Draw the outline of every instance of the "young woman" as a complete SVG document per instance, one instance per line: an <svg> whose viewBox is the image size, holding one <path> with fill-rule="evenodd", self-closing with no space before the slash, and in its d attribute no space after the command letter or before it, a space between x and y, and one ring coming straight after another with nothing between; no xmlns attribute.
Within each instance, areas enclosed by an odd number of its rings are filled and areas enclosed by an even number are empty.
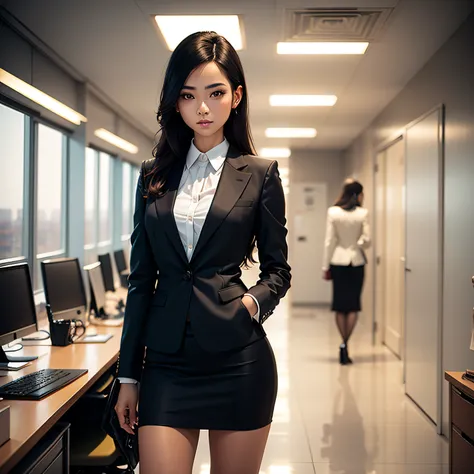
<svg viewBox="0 0 474 474"><path fill-rule="evenodd" d="M243 70L237 53L225 38L210 31L190 35L173 52L166 72L158 115L162 135L154 151L155 159L143 163L137 189L128 295L120 353L119 374L121 388L116 409L123 428L131 434L136 423L138 428L141 474L191 474L201 428L209 430L212 474L258 474L271 423L277 390L277 374L274 356L262 325L290 287L290 268L287 262L285 202L276 162L255 158L248 120L248 98ZM241 280L241 265L253 261L252 254L257 243L261 271L259 281L248 290Z"/></svg>
<svg viewBox="0 0 474 474"><path fill-rule="evenodd" d="M367 262L364 251L370 246L370 235L368 221L368 211L362 207L364 197L363 186L358 182L350 179L345 182L342 193L334 206L329 208L327 216L327 223L323 262L323 278L333 280L333 297L332 310L336 312L336 323L343 341L340 347L340 363L344 365L352 362L348 354L348 342L357 322L358 313L361 309L360 299L364 278L364 267Z"/></svg>

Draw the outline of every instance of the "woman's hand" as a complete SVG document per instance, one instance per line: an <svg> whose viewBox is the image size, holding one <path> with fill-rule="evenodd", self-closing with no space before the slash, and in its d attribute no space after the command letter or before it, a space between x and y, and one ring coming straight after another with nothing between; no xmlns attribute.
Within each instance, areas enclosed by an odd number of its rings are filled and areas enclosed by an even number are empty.
<svg viewBox="0 0 474 474"><path fill-rule="evenodd" d="M129 434L136 435L133 429L137 422L137 418L138 388L137 384L133 383L122 383L120 389L119 394L115 408L119 421L121 427Z"/></svg>
<svg viewBox="0 0 474 474"><path fill-rule="evenodd" d="M252 317L257 313L258 309L258 308L255 302L252 297L245 295L242 298L242 302L243 304L247 309L251 317Z"/></svg>

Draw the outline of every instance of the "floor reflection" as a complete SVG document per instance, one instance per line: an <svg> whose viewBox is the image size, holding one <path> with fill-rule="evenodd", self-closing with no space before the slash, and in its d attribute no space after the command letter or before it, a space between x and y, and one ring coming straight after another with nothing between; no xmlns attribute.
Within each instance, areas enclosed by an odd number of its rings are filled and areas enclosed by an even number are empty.
<svg viewBox="0 0 474 474"><path fill-rule="evenodd" d="M334 398L332 414L332 424L326 423L322 426L323 435L322 440L321 457L328 460L330 469L341 474L368 474L374 473L374 462L378 453L378 439L376 427L372 428L374 432L372 437L371 450L367 450L365 431L363 419L358 409L355 397L350 385L348 367L339 367L339 388Z"/></svg>

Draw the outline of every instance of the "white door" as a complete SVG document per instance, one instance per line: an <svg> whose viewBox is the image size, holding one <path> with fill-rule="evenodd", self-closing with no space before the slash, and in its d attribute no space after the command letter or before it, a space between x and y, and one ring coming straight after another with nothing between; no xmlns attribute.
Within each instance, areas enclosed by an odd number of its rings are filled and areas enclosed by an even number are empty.
<svg viewBox="0 0 474 474"><path fill-rule="evenodd" d="M406 211L407 216L406 249L406 361L405 366L406 392L425 412L436 424L440 423L440 354L440 324L442 301L441 267L442 261L442 178L441 112L437 110L418 122L407 130L406 164L407 168Z"/></svg>
<svg viewBox="0 0 474 474"><path fill-rule="evenodd" d="M327 187L325 183L297 183L292 186L291 194L292 224L292 230L290 254L290 262L294 270L292 280L292 302L296 304L329 304L331 297L331 286L322 279L322 260L327 210Z"/></svg>
<svg viewBox="0 0 474 474"><path fill-rule="evenodd" d="M402 356L402 342L405 301L404 289L405 271L405 212L404 205L405 175L404 140L401 139L388 148L385 155L385 243L384 312L385 316L384 331L384 342L388 348L398 356Z"/></svg>
<svg viewBox="0 0 474 474"><path fill-rule="evenodd" d="M377 341L384 342L385 334L385 276L386 272L385 249L385 229L386 225L385 220L386 216L385 211L385 177L386 179L385 165L386 151L384 150L377 154L376 161L375 188L375 240L374 238L376 267L375 272L375 289L374 293L375 301L373 342Z"/></svg>

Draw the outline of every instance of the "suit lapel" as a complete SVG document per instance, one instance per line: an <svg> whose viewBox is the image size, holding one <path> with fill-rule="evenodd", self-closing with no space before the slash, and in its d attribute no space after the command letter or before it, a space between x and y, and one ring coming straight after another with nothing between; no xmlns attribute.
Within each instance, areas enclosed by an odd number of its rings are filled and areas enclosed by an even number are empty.
<svg viewBox="0 0 474 474"><path fill-rule="evenodd" d="M196 247L191 260L193 262L209 240L216 231L232 209L246 187L251 177L251 173L243 171L247 166L244 158L231 147L224 163L222 173L211 207L207 216Z"/></svg>
<svg viewBox="0 0 474 474"><path fill-rule="evenodd" d="M187 265L188 261L187 256L184 250L176 223L173 211L175 201L184 166L184 160L182 160L174 165L170 172L166 186L167 186L167 190L164 196L155 200L155 204L156 210L165 231L171 243L177 252Z"/></svg>

